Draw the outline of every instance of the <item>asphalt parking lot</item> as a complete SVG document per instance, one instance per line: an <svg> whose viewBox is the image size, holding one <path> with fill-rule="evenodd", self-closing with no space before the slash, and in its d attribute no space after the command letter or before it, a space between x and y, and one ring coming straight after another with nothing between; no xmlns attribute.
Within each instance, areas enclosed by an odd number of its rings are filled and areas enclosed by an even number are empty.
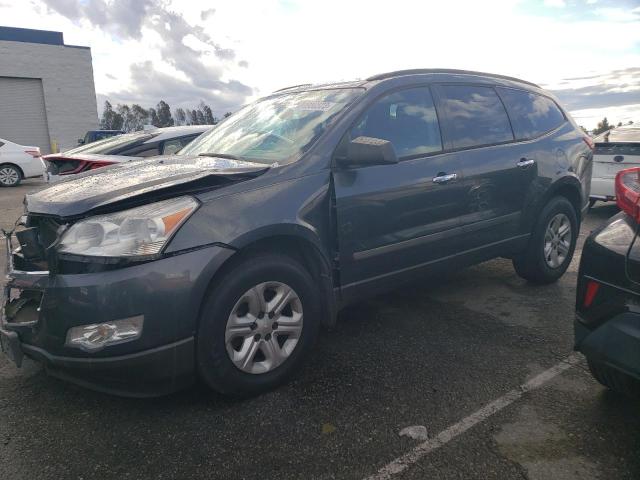
<svg viewBox="0 0 640 480"><path fill-rule="evenodd" d="M595 207L584 221L575 258L566 275L556 285L533 287L515 275L509 260L499 259L452 274L447 278L415 285L342 310L336 330L323 333L311 358L294 382L259 398L233 402L197 387L164 398L141 400L124 399L88 391L47 376L38 365L28 360L21 370L0 357L0 479L122 478L329 479L337 478L460 479L640 479L640 404L608 392L591 378L582 359L572 353L572 325L576 277L582 242L590 230L617 211L611 205ZM42 185L33 179L16 188L0 188L0 227L9 228L22 211L22 195ZM423 426L427 436L417 439L398 435L409 426Z"/></svg>

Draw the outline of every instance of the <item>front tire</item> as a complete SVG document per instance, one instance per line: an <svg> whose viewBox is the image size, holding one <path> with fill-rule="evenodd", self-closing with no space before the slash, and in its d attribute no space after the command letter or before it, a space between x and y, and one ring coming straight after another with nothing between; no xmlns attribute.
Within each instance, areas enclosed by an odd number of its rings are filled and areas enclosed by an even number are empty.
<svg viewBox="0 0 640 480"><path fill-rule="evenodd" d="M203 305L197 336L197 362L200 376L209 387L220 393L237 396L251 396L267 391L287 381L301 365L317 336L320 324L320 299L312 277L304 267L290 257L279 254L255 254L235 262L230 270L213 284Z"/></svg>
<svg viewBox="0 0 640 480"><path fill-rule="evenodd" d="M22 175L19 169L13 165L6 164L4 165L0 165L0 186L7 187L14 187L19 185L22 179Z"/></svg>
<svg viewBox="0 0 640 480"><path fill-rule="evenodd" d="M572 204L565 197L554 197L541 211L531 236L526 250L521 254L514 257L513 264L517 274L528 281L537 284L548 284L556 281L564 274L570 263L575 249L579 228L578 217Z"/></svg>
<svg viewBox="0 0 640 480"><path fill-rule="evenodd" d="M603 363L597 362L587 358L589 369L592 375L600 384L617 393L636 398L640 398L640 381L622 372L612 368Z"/></svg>

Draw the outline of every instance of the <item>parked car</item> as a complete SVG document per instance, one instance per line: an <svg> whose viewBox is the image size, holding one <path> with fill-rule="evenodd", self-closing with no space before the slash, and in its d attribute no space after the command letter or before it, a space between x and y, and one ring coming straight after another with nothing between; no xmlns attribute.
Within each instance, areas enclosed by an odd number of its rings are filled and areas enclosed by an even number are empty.
<svg viewBox="0 0 640 480"><path fill-rule="evenodd" d="M136 160L142 157L147 157L173 154L203 133L214 127L210 125L199 125L197 126L183 126L162 128L114 136L69 150L62 153L51 154L42 157L46 167L45 180L52 183L76 174L103 167L108 165Z"/></svg>
<svg viewBox="0 0 640 480"><path fill-rule="evenodd" d="M590 201L591 207L597 201L615 201L615 177L619 171L636 166L640 166L640 126L632 125L626 125L610 130L595 138L594 162L591 186Z"/></svg>
<svg viewBox="0 0 640 480"><path fill-rule="evenodd" d="M41 176L44 170L39 147L19 145L19 144L0 138L0 186L9 187L18 186L23 179L33 177Z"/></svg>
<svg viewBox="0 0 640 480"><path fill-rule="evenodd" d="M615 196L621 212L610 219L588 237L583 247L577 289L575 332L575 348L586 356L590 370L597 381L615 391L636 396L640 395L640 311L637 306L640 299L640 247L637 235L640 222L640 167L635 167L617 173L615 183Z"/></svg>
<svg viewBox="0 0 640 480"><path fill-rule="evenodd" d="M15 293L7 305L1 337L18 365L23 354L46 364L50 373L113 393L133 395L163 394L189 384L199 375L211 388L226 394L251 396L288 380L310 350L320 326L334 324L338 308L428 274L436 275L499 256L512 257L517 273L534 284L557 281L572 259L582 213L588 204L592 151L583 132L550 94L532 83L498 75L448 70L416 70L377 75L363 81L285 89L247 106L173 156L117 165L26 195L26 217L8 269L8 287Z"/></svg>
<svg viewBox="0 0 640 480"><path fill-rule="evenodd" d="M91 143L100 140L126 133L122 130L91 130L87 131L84 137L78 140L78 145L83 145Z"/></svg>

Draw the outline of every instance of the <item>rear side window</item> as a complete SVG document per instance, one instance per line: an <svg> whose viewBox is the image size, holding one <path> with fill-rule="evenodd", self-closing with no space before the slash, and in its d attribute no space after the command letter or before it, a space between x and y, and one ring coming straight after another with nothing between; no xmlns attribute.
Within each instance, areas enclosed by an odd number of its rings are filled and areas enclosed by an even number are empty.
<svg viewBox="0 0 640 480"><path fill-rule="evenodd" d="M489 87L470 85L441 85L438 89L443 116L443 130L446 140L451 143L451 148L458 149L506 142L514 140L509 119L502 103L494 89Z"/></svg>
<svg viewBox="0 0 640 480"><path fill-rule="evenodd" d="M505 88L498 88L501 97L505 103L512 121L515 134L518 140L535 138L560 126L565 120L564 115L554 101L546 97L529 92Z"/></svg>
<svg viewBox="0 0 640 480"><path fill-rule="evenodd" d="M391 141L399 158L426 154L441 151L442 146L438 121L433 100L430 91L427 87L420 87L396 92L378 99L365 113L349 133L351 139L363 136L378 138Z"/></svg>
<svg viewBox="0 0 640 480"><path fill-rule="evenodd" d="M182 148L199 136L199 134L185 137L182 137L165 141L162 147L162 154L167 155L172 155L179 151Z"/></svg>

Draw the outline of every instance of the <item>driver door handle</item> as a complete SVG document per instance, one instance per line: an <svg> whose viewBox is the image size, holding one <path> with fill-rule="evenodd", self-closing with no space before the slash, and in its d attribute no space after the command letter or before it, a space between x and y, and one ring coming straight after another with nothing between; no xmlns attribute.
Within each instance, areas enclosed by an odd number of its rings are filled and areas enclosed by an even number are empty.
<svg viewBox="0 0 640 480"><path fill-rule="evenodd" d="M516 165L521 168L526 168L536 163L534 159L522 158L517 162L517 163Z"/></svg>
<svg viewBox="0 0 640 480"><path fill-rule="evenodd" d="M432 179L433 183L442 184L452 181L457 179L457 175L456 173L448 174L443 173L439 173L437 176Z"/></svg>

